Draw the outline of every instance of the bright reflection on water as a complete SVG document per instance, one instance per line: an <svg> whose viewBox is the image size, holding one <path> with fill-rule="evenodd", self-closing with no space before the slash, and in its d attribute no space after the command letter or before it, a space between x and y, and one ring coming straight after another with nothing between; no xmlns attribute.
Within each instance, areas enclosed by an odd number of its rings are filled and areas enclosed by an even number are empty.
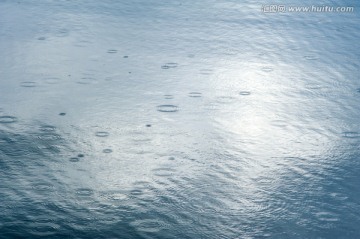
<svg viewBox="0 0 360 239"><path fill-rule="evenodd" d="M358 1L337 1L336 5L356 7L354 13L261 13L261 3L226 1L127 1L62 1L0 0L0 238L32 237L63 238L354 238L360 237L360 183L360 113L359 50L356 45L360 36ZM324 1L323 5L334 5L334 1Z"/></svg>

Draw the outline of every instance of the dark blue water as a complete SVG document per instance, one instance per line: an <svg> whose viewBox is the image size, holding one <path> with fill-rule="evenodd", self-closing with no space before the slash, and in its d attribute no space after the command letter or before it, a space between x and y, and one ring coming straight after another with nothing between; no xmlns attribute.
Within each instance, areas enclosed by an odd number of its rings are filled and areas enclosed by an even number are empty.
<svg viewBox="0 0 360 239"><path fill-rule="evenodd" d="M0 0L0 238L309 238L360 238L360 50L358 43L360 36L360 4L356 1L323 1L321 5L354 7L353 13L263 13L261 2L220 0L178 1L64 1ZM288 5L317 5L317 2L286 1Z"/></svg>

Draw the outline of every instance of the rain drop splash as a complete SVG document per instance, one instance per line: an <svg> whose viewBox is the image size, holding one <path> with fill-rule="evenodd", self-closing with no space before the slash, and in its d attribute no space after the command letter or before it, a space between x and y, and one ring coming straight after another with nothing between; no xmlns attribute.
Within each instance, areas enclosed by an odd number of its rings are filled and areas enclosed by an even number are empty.
<svg viewBox="0 0 360 239"><path fill-rule="evenodd" d="M50 78L45 78L44 81L45 83L50 84L58 84L60 81L60 79L55 77L48 77Z"/></svg>
<svg viewBox="0 0 360 239"><path fill-rule="evenodd" d="M77 81L78 84L86 85L96 83L97 81L95 78L91 77L82 77L80 81Z"/></svg>
<svg viewBox="0 0 360 239"><path fill-rule="evenodd" d="M356 138L360 138L360 133L358 132L349 131L347 132L343 132L343 137L345 138L349 138L353 139Z"/></svg>
<svg viewBox="0 0 360 239"><path fill-rule="evenodd" d="M175 68L179 65L176 63L167 63L163 65L160 67L163 69L165 69Z"/></svg>
<svg viewBox="0 0 360 239"><path fill-rule="evenodd" d="M104 131L101 131L97 132L94 134L98 137L108 137L109 135L109 133Z"/></svg>
<svg viewBox="0 0 360 239"><path fill-rule="evenodd" d="M132 190L131 189L130 194L134 196L138 196L143 195L143 191L140 189L133 189L135 190Z"/></svg>
<svg viewBox="0 0 360 239"><path fill-rule="evenodd" d="M189 97L198 98L202 97L202 93L198 92L190 92L188 95Z"/></svg>
<svg viewBox="0 0 360 239"><path fill-rule="evenodd" d="M127 193L122 191L105 191L107 192L102 192L100 196L100 197L110 201L113 201L126 200L128 197Z"/></svg>
<svg viewBox="0 0 360 239"><path fill-rule="evenodd" d="M36 82L30 81L23 81L25 82L21 82L20 85L22 87L31 88L32 87L36 87Z"/></svg>
<svg viewBox="0 0 360 239"><path fill-rule="evenodd" d="M305 87L305 89L312 90L318 90L322 89L322 86L318 84L307 84L303 87Z"/></svg>
<svg viewBox="0 0 360 239"><path fill-rule="evenodd" d="M307 55L303 57L307 60L316 60L319 58L313 55Z"/></svg>
<svg viewBox="0 0 360 239"><path fill-rule="evenodd" d="M201 69L200 72L200 74L205 75L209 75L213 74L213 70L211 69Z"/></svg>
<svg viewBox="0 0 360 239"><path fill-rule="evenodd" d="M271 67L263 67L262 70L264 72L272 72L273 70L273 68Z"/></svg>
<svg viewBox="0 0 360 239"><path fill-rule="evenodd" d="M34 221L29 222L29 223L27 226L28 230L29 228L29 233L34 237L38 238L39 237L46 237L48 238L56 234L56 233L60 227L59 225L51 221L50 219L45 218L43 219L37 219Z"/></svg>
<svg viewBox="0 0 360 239"><path fill-rule="evenodd" d="M164 95L164 98L167 99L173 99L174 98L173 95Z"/></svg>
<svg viewBox="0 0 360 239"><path fill-rule="evenodd" d="M246 96L247 96L251 94L251 92L247 91L242 91L238 93L241 95Z"/></svg>
<svg viewBox="0 0 360 239"><path fill-rule="evenodd" d="M146 233L154 233L158 232L164 228L164 223L161 222L161 221L149 219L146 219L142 220L136 220L131 223L132 226L136 228L138 231Z"/></svg>
<svg viewBox="0 0 360 239"><path fill-rule="evenodd" d="M339 220L338 216L334 213L325 211L321 212L319 212L315 213L315 215L319 221L328 222L334 222L339 221Z"/></svg>
<svg viewBox="0 0 360 239"><path fill-rule="evenodd" d="M235 97L229 96L221 96L217 98L217 102L222 104L226 104L233 103L236 99Z"/></svg>
<svg viewBox="0 0 360 239"><path fill-rule="evenodd" d="M274 120L270 122L271 125L277 127L284 128L288 126L288 123L284 120Z"/></svg>
<svg viewBox="0 0 360 239"><path fill-rule="evenodd" d="M59 134L48 132L44 132L42 133L37 136L38 138L38 139L46 141L56 141L61 139L61 136Z"/></svg>
<svg viewBox="0 0 360 239"><path fill-rule="evenodd" d="M47 132L54 132L56 129L56 127L49 125L44 125L40 127L40 131Z"/></svg>
<svg viewBox="0 0 360 239"><path fill-rule="evenodd" d="M114 151L111 149L105 149L101 152L105 153L109 154L107 153L112 153Z"/></svg>
<svg viewBox="0 0 360 239"><path fill-rule="evenodd" d="M80 188L76 190L76 194L81 197L88 197L93 195L94 193L94 191L92 189L88 188Z"/></svg>
<svg viewBox="0 0 360 239"><path fill-rule="evenodd" d="M77 157L73 157L68 160L71 162L78 162L81 160Z"/></svg>
<svg viewBox="0 0 360 239"><path fill-rule="evenodd" d="M157 110L160 112L176 112L178 111L178 107L174 105L159 105L158 107L157 105Z"/></svg>
<svg viewBox="0 0 360 239"><path fill-rule="evenodd" d="M32 184L32 188L36 190L37 193L48 193L50 191L54 189L53 185L49 183L43 182L40 182Z"/></svg>
<svg viewBox="0 0 360 239"><path fill-rule="evenodd" d="M169 177L174 175L175 172L176 174L176 170L171 168L165 167L163 168L158 168L151 170L155 173L153 174L160 177Z"/></svg>
<svg viewBox="0 0 360 239"><path fill-rule="evenodd" d="M58 37L65 37L69 35L69 30L64 28L60 29L59 29L55 35Z"/></svg>
<svg viewBox="0 0 360 239"><path fill-rule="evenodd" d="M17 118L13 116L0 116L0 123L3 124L8 124L17 122Z"/></svg>

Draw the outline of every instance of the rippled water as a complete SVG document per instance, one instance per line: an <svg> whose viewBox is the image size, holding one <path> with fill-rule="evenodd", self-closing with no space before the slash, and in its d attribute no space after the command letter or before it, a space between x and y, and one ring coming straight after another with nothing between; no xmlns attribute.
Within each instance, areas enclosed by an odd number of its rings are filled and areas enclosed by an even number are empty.
<svg viewBox="0 0 360 239"><path fill-rule="evenodd" d="M360 91L359 70L360 6L358 1L324 1L323 5L355 6L354 13L261 13L261 3L220 0L180 1L64 1L0 0L0 238L283 238L360 238Z"/></svg>

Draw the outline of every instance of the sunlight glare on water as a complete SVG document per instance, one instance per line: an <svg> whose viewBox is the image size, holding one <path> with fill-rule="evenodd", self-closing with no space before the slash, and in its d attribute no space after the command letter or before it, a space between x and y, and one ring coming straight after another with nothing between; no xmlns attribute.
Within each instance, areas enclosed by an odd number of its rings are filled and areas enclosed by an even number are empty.
<svg viewBox="0 0 360 239"><path fill-rule="evenodd" d="M336 5L354 7L354 13L302 12L264 13L260 3L227 0L175 1L64 1L0 0L0 238L319 238L359 238L360 176L360 113L359 50L356 46L360 35L358 1L336 1ZM325 1L320 4L333 6L335 1ZM300 5L298 1L287 1L287 5Z"/></svg>

